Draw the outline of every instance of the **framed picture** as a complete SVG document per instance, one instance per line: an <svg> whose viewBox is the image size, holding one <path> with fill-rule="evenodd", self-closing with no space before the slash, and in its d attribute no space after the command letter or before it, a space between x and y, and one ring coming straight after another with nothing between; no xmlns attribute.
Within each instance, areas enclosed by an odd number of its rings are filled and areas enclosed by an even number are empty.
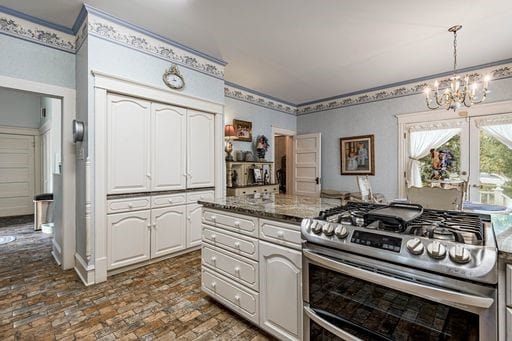
<svg viewBox="0 0 512 341"><path fill-rule="evenodd" d="M254 182L260 184L258 183L263 183L263 177L262 170L258 168L254 168L253 171L254 178Z"/></svg>
<svg viewBox="0 0 512 341"><path fill-rule="evenodd" d="M363 136L359 136L340 138L340 149L341 171L341 175L375 175L375 166L374 135L365 135Z"/></svg>
<svg viewBox="0 0 512 341"><path fill-rule="evenodd" d="M252 142L252 122L245 121L233 119L233 125L235 129L235 132L236 140L241 141Z"/></svg>

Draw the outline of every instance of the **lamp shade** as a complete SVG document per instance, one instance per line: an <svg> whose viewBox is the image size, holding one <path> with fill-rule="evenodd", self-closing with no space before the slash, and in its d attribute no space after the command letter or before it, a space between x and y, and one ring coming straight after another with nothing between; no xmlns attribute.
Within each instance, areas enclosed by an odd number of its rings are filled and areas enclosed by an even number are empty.
<svg viewBox="0 0 512 341"><path fill-rule="evenodd" d="M224 133L225 137L232 137L236 136L234 126L229 124L226 124L224 128Z"/></svg>

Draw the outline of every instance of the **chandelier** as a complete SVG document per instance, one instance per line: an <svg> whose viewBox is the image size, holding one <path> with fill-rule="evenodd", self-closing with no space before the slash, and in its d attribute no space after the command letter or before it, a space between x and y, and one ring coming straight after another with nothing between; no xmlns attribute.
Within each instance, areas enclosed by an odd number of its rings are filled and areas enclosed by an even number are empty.
<svg viewBox="0 0 512 341"><path fill-rule="evenodd" d="M466 75L463 80L457 74L457 33L462 27L460 24L447 29L454 34L454 40L453 45L454 49L453 76L449 80L449 86L442 92L439 91L439 82L435 80L433 92L433 96L431 96L431 90L428 85L425 89L427 108L434 110L442 107L448 110L452 109L455 111L463 105L469 107L474 104L478 104L484 101L487 95L490 76L486 75L484 79L483 89L477 93L478 85L475 81L470 87L469 85L470 77Z"/></svg>

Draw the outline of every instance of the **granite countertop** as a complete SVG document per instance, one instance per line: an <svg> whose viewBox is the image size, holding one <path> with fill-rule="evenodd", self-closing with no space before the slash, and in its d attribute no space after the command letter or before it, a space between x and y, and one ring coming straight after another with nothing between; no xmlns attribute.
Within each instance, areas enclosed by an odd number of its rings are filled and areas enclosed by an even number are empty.
<svg viewBox="0 0 512 341"><path fill-rule="evenodd" d="M512 214L491 214L491 218L497 242L498 249L500 254L500 256L504 256L508 258L512 258Z"/></svg>
<svg viewBox="0 0 512 341"><path fill-rule="evenodd" d="M341 205L341 201L337 199L319 198L301 196L267 193L263 193L259 195L255 194L234 197L234 196L211 200L212 201L199 201L198 203L208 208L226 210L236 213L246 214L254 216L272 219L285 220L291 222L301 222L303 218L309 218L318 216L321 211Z"/></svg>

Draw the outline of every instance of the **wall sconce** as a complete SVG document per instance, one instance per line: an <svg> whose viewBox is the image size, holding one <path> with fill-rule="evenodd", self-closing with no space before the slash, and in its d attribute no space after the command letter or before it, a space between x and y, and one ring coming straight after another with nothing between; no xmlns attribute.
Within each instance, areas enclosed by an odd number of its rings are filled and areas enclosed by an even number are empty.
<svg viewBox="0 0 512 341"><path fill-rule="evenodd" d="M233 161L232 150L233 152L233 146L231 140L232 138L236 136L234 126L229 124L225 125L224 130L225 139L227 139L226 145L225 148L226 156L225 160L228 161Z"/></svg>

